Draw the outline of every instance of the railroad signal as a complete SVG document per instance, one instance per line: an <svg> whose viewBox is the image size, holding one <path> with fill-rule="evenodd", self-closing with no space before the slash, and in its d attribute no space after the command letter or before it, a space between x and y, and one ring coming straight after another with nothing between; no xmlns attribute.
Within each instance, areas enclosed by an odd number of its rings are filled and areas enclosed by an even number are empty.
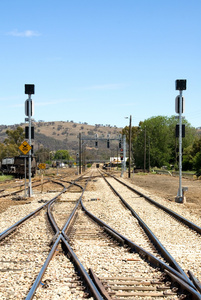
<svg viewBox="0 0 201 300"><path fill-rule="evenodd" d="M179 152L179 148L177 146L176 150L177 154ZM182 154L183 152L183 147L182 149Z"/></svg>
<svg viewBox="0 0 201 300"><path fill-rule="evenodd" d="M26 94L30 95L35 93L35 88L34 84L25 84L25 94Z"/></svg>
<svg viewBox="0 0 201 300"><path fill-rule="evenodd" d="M175 110L179 115L179 123L176 127L176 136L178 136L179 140L179 165L179 187L177 195L175 199L175 201L182 203L184 199L184 196L182 188L182 137L186 136L185 135L185 128L182 124L182 114L184 110L184 99L182 95L183 90L186 90L186 81L185 79L175 80L175 86L176 90L179 90L179 96L176 97L175 102Z"/></svg>
<svg viewBox="0 0 201 300"><path fill-rule="evenodd" d="M176 124L175 131L175 135L177 139L179 136L179 124ZM186 137L185 136L185 124L182 124L182 138Z"/></svg>
<svg viewBox="0 0 201 300"><path fill-rule="evenodd" d="M28 94L28 98L25 102L25 115L28 116L29 128L28 136L29 136L29 145L27 142L27 144L28 146L22 144L21 147L21 151L25 154L29 152L31 149L31 145L30 147L31 141L32 132L31 127L31 117L33 114L33 106L31 96L32 95L35 93L35 88L34 84L25 84L25 94ZM29 197L33 196L32 195L32 190L31 173L31 155L29 155ZM29 147L30 149L28 149Z"/></svg>
<svg viewBox="0 0 201 300"><path fill-rule="evenodd" d="M29 128L27 125L25 128L25 138L28 139L29 139ZM31 130L31 139L34 139L34 128L32 125Z"/></svg>
<svg viewBox="0 0 201 300"><path fill-rule="evenodd" d="M180 96L178 95L175 99L175 111L176 113L180 113ZM185 100L183 96L182 97L182 114L184 111Z"/></svg>
<svg viewBox="0 0 201 300"><path fill-rule="evenodd" d="M95 141L95 147L98 147L98 141Z"/></svg>
<svg viewBox="0 0 201 300"><path fill-rule="evenodd" d="M186 90L186 80L182 79L178 80L176 80L175 84L176 90L181 90L179 91Z"/></svg>
<svg viewBox="0 0 201 300"><path fill-rule="evenodd" d="M32 100L28 101L30 100L28 98L25 102L25 115L28 116L29 116L29 103L30 103L31 109L31 114L30 115L33 116L34 112L34 106Z"/></svg>
<svg viewBox="0 0 201 300"><path fill-rule="evenodd" d="M120 151L120 159L123 160L123 148L121 148Z"/></svg>

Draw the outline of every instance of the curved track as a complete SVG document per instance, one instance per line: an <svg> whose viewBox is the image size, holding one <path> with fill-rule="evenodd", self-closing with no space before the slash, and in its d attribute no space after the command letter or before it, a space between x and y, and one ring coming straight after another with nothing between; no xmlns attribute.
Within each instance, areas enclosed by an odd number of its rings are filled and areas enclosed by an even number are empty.
<svg viewBox="0 0 201 300"><path fill-rule="evenodd" d="M81 177L70 181L63 177L54 181L54 185L59 184L63 189L47 202L41 206L34 212L6 230L0 234L0 249L5 267L1 272L0 286L5 286L0 296L4 299L83 299L87 297L94 299L132 299L136 298L179 299L186 297L190 299L201 299L200 293L196 289L194 283L171 262L166 259L163 254L145 233L131 213L125 209L125 204L121 204L118 197L111 193L111 189L93 168L91 174L86 173ZM103 201L101 191L107 190L110 198ZM17 260L18 251L25 253L23 257L19 259L19 266ZM9 251L11 243L15 250L14 257ZM7 279L12 275L12 283L7 284ZM39 260L37 260L34 246L39 248L37 255ZM17 294L19 290L22 291L19 298ZM27 268L29 272L28 278L26 273ZM39 241L44 241L44 244L39 244ZM20 279L18 280L18 272L20 272ZM32 264L28 264L29 257ZM100 192L97 194L97 186ZM98 220L95 215L99 216Z"/></svg>

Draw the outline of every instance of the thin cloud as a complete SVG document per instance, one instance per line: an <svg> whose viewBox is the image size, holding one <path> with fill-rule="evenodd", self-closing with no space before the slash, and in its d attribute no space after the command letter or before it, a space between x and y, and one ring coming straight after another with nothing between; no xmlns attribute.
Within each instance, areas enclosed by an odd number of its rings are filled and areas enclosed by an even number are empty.
<svg viewBox="0 0 201 300"><path fill-rule="evenodd" d="M26 37L30 38L28 37L40 36L41 34L35 31L31 30L27 30L20 32L18 30L14 30L12 31L7 33L7 35L9 35L17 37Z"/></svg>

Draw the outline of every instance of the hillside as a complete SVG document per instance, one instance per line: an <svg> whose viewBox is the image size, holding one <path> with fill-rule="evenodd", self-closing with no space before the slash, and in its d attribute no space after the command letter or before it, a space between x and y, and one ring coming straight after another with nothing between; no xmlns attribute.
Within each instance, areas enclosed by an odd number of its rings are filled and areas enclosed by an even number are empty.
<svg viewBox="0 0 201 300"><path fill-rule="evenodd" d="M108 134L111 139L118 139L119 135L121 132L122 128L113 127L109 125L106 126L102 125L89 125L86 123L75 123L72 121L68 122L60 121L45 122L41 121L42 122L33 122L34 130L34 138L33 142L34 150L35 151L41 147L47 148L53 151L61 149L66 149L70 152L72 156L75 156L78 151L79 139L79 133L81 133L82 139L87 138L88 140L83 140L82 143L84 143L86 151L88 152L88 156L109 156L108 155L116 156L117 151L118 141L110 140L110 149L107 149L107 140ZM6 137L6 130L12 130L20 126L23 128L29 124L27 123L22 123L9 126L4 125L0 125L0 142L3 142ZM98 147L95 147L95 140L90 141L90 139L95 138L96 134L98 137ZM113 151L115 153L110 153Z"/></svg>

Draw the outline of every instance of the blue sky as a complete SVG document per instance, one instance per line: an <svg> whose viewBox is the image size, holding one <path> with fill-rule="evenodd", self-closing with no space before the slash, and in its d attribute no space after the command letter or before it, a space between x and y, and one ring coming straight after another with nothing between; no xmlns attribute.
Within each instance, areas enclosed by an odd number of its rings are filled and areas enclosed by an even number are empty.
<svg viewBox="0 0 201 300"><path fill-rule="evenodd" d="M129 123L124 117L132 115L132 121L135 126L145 119L158 115L169 116L175 115L175 97L179 94L175 89L175 79L187 79L187 90L183 92L185 99L185 110L184 115L190 124L195 127L201 126L201 108L200 104L201 96L201 0L171 0L167 1L159 0L70 0L37 0L33 1L25 0L0 0L0 37L1 41L0 54L0 124L10 125L25 122L24 103L28 96L24 94L24 84L35 84L35 94L32 98L34 102L34 120L86 122L91 125L98 124L107 124L123 127Z"/></svg>

